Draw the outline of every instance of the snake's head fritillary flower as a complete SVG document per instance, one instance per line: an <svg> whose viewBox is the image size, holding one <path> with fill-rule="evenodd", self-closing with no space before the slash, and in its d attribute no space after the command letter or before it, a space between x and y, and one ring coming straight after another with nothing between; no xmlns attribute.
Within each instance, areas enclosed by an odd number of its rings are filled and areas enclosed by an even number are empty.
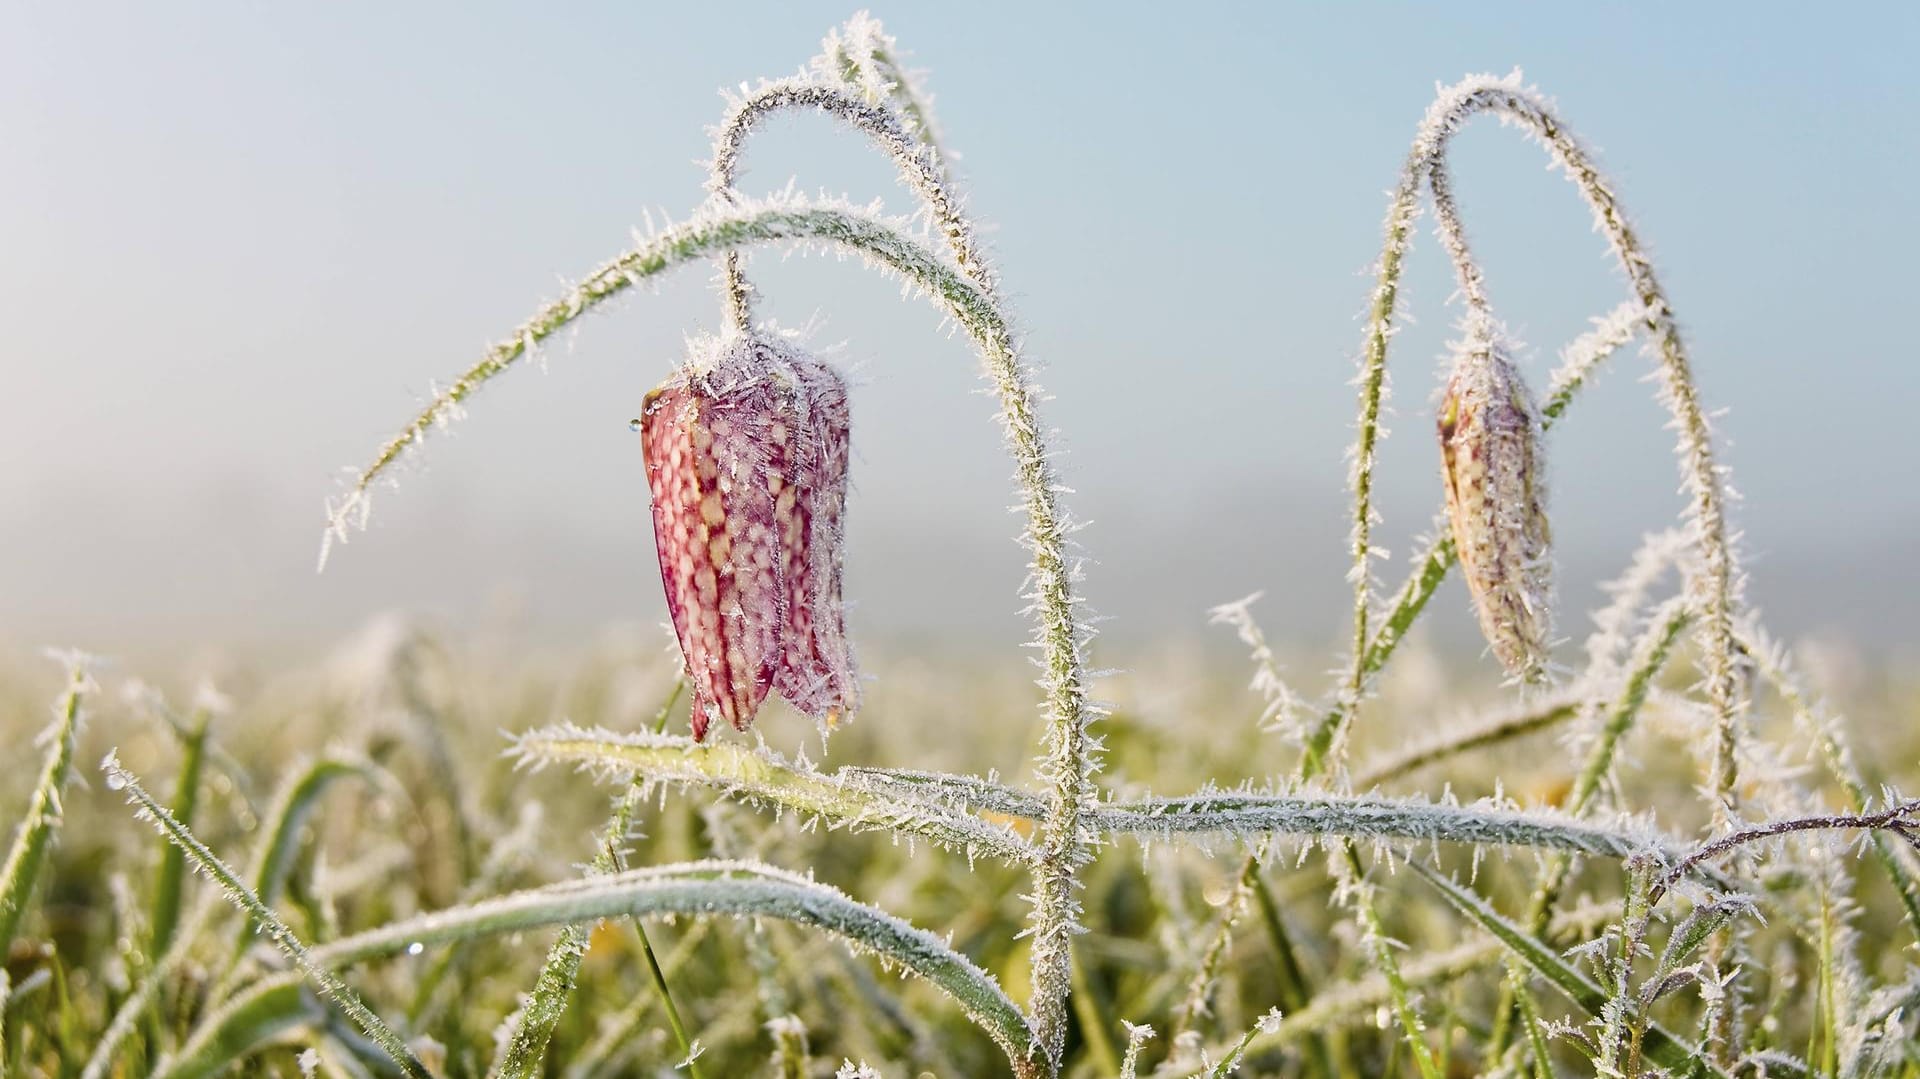
<svg viewBox="0 0 1920 1079"><path fill-rule="evenodd" d="M849 414L845 383L832 368L780 338L737 335L691 341L688 363L647 396L640 422L660 570L694 700L690 720L697 741L717 719L746 730L770 689L830 728L858 708L858 683L845 633L842 603L842 533L849 461Z"/></svg>
<svg viewBox="0 0 1920 1079"><path fill-rule="evenodd" d="M1551 628L1550 530L1546 513L1540 426L1532 400L1507 350L1491 327L1475 324L1459 348L1438 409L1438 429L1446 488L1446 505L1452 536L1484 637L1509 674L1532 682L1544 676Z"/></svg>

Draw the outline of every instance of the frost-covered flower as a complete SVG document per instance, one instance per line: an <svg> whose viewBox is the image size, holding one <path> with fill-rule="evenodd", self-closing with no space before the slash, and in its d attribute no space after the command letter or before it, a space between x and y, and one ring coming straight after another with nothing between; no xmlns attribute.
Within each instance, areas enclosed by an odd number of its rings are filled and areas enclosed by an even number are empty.
<svg viewBox="0 0 1920 1079"><path fill-rule="evenodd" d="M1457 351L1438 411L1438 429L1446 488L1446 507L1456 549L1484 636L1508 673L1532 681L1544 675L1551 624L1550 530L1546 513L1540 426L1530 395L1497 332L1481 318L1475 318Z"/></svg>
<svg viewBox="0 0 1920 1079"><path fill-rule="evenodd" d="M842 531L849 460L849 415L845 383L832 368L781 338L736 335L692 341L686 365L647 396L640 425L661 575L694 699L690 721L697 741L718 718L744 731L772 688L802 712L831 725L858 708L858 684L845 634L842 604Z"/></svg>

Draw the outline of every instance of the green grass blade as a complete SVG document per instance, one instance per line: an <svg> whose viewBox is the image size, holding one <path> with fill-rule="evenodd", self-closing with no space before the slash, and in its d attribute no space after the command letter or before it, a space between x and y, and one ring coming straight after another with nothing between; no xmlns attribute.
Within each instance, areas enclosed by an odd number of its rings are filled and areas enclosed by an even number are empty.
<svg viewBox="0 0 1920 1079"><path fill-rule="evenodd" d="M1534 1064L1534 1079L1556 1079L1550 1045L1540 1022L1532 994L1526 985L1526 974L1518 959L1509 955L1509 989L1520 1012L1522 1024L1526 1032Z"/></svg>
<svg viewBox="0 0 1920 1079"><path fill-rule="evenodd" d="M970 777L864 768L825 773L798 768L770 753L725 743L697 747L687 738L561 728L533 731L519 738L513 750L522 763L570 762L620 779L628 776L720 790L747 802L801 811L847 827L883 829L931 838L947 846L996 854L1017 862L1030 861L1034 848L1015 832L972 815L981 812L1037 820L1047 811L1041 795ZM1527 847L1620 857L1647 850L1677 858L1680 847L1652 830L1607 827L1552 811L1524 811L1495 806L1463 806L1401 798L1220 792L1104 803L1087 810L1087 824L1103 832L1171 839L1190 836L1322 835Z"/></svg>
<svg viewBox="0 0 1920 1079"><path fill-rule="evenodd" d="M511 1037L489 1074L497 1079L530 1079L541 1074L549 1041L571 998L580 964L589 945L594 922L562 925L525 1005L521 1009ZM620 851L627 838L640 792L637 787L629 789L620 799L589 869L590 877L605 877L622 869ZM695 1079L701 1079L691 1039L671 996L650 941L636 919L650 975L660 995L670 1024L689 1063L689 1074Z"/></svg>
<svg viewBox="0 0 1920 1079"><path fill-rule="evenodd" d="M62 788L69 778L84 698L94 687L80 658L70 660L68 687L56 710L56 721L49 731L51 742L42 772L0 874L0 958L8 951L27 909L33 889L63 815Z"/></svg>
<svg viewBox="0 0 1920 1079"><path fill-rule="evenodd" d="M169 949L179 924L182 892L185 876L185 855L175 844L164 843L155 879L148 956L159 957ZM210 718L209 711L201 710L195 713L191 726L183 732L183 757L174 789L174 814L183 826L191 828L196 811Z"/></svg>
<svg viewBox="0 0 1920 1079"><path fill-rule="evenodd" d="M651 942L639 918L635 917L635 926L646 963L650 980L655 989L673 1034L677 1040L690 1076L699 1079L701 1071L698 1061L698 1041L693 1038L674 1001L666 977Z"/></svg>
<svg viewBox="0 0 1920 1079"><path fill-rule="evenodd" d="M413 1079L428 1079L429 1073L394 1032L360 1000L356 993L321 963L315 961L312 952L236 874L175 819L111 754L101 763L109 789L124 790L130 804L172 842L180 846L197 869L219 885L231 903L247 914L288 957Z"/></svg>
<svg viewBox="0 0 1920 1079"><path fill-rule="evenodd" d="M222 1073L271 1040L291 1030L322 1024L327 1018L326 1006L296 973L261 980L223 1005L197 1025L195 1033L171 1059L155 1070L152 1079L205 1079Z"/></svg>
<svg viewBox="0 0 1920 1079"><path fill-rule="evenodd" d="M407 950L410 946L450 943L544 926L580 923L618 915L722 915L775 918L818 928L928 980L956 1001L964 1013L999 1044L1020 1072L1031 1068L1032 1033L1025 1018L993 978L934 935L815 881L766 866L740 862L699 862L635 870L514 893L400 921L313 948L310 961L329 969Z"/></svg>
<svg viewBox="0 0 1920 1079"><path fill-rule="evenodd" d="M1572 695L1561 695L1531 705L1509 715L1498 716L1439 740L1412 746L1356 769L1351 785L1353 790L1366 791L1402 778L1416 771L1467 752L1500 744L1548 729L1573 718L1580 713L1580 700Z"/></svg>
<svg viewBox="0 0 1920 1079"><path fill-rule="evenodd" d="M1557 951L1493 910L1483 899L1417 860L1406 863L1446 897L1454 907L1491 933L1521 961L1589 1014L1598 1017L1607 1003L1608 995L1599 985L1561 958ZM1725 1073L1704 1056L1656 1024L1648 1024L1642 1044L1645 1055L1659 1065L1676 1072L1725 1077Z"/></svg>
<svg viewBox="0 0 1920 1079"><path fill-rule="evenodd" d="M639 732L626 733L562 726L531 731L518 737L511 751L522 764L568 763L610 778L715 789L743 802L820 817L831 825L856 830L881 830L928 839L964 854L980 853L1023 865L1038 862L1039 849L1011 829L947 807L938 796L874 781L868 771L819 772L791 764L771 752L725 742L699 744L686 737ZM1026 796L1020 805L1041 816L1046 806L1037 796Z"/></svg>
<svg viewBox="0 0 1920 1079"><path fill-rule="evenodd" d="M368 761L335 755L314 762L280 791L266 817L267 844L256 854L250 876L252 890L262 903L270 905L278 901L298 852L302 832L318 808L321 797L335 780L351 776L372 779L378 775L377 766Z"/></svg>

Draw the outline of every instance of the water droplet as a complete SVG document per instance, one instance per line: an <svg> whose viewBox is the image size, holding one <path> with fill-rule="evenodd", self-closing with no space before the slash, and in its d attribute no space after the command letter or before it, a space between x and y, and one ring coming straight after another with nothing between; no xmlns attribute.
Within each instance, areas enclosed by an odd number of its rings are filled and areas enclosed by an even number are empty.
<svg viewBox="0 0 1920 1079"><path fill-rule="evenodd" d="M633 431L641 431L644 422L639 418L634 418L629 421L629 428Z"/></svg>
<svg viewBox="0 0 1920 1079"><path fill-rule="evenodd" d="M417 941L407 944L406 953L410 956L418 956L424 952L424 943Z"/></svg>
<svg viewBox="0 0 1920 1079"><path fill-rule="evenodd" d="M109 772L105 779L105 785L109 790L118 791L125 789L127 785L125 776L118 772Z"/></svg>

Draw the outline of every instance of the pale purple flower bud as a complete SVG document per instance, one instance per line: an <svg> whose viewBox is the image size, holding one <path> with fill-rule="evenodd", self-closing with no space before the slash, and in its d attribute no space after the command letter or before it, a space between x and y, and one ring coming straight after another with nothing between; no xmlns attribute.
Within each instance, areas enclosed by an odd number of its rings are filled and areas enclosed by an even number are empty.
<svg viewBox="0 0 1920 1079"><path fill-rule="evenodd" d="M849 460L849 415L845 384L833 369L781 339L735 336L692 341L688 363L647 396L640 422L660 568L669 609L694 697L690 721L697 741L717 718L745 730L771 688L808 716L833 725L857 709L859 692L842 609L842 534Z"/></svg>
<svg viewBox="0 0 1920 1079"><path fill-rule="evenodd" d="M1489 325L1477 321L1458 350L1437 413L1449 523L1464 576L1485 638L1509 674L1531 681L1544 676L1551 625L1550 531L1546 511L1540 427L1532 400L1506 348Z"/></svg>

